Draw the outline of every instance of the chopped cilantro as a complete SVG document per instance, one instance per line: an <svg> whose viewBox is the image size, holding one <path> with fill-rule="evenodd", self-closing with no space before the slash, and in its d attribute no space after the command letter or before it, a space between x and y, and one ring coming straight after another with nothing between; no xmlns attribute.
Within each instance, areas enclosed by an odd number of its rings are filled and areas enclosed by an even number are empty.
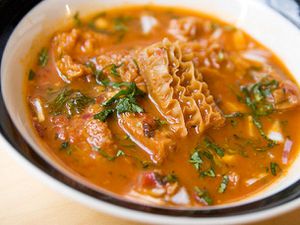
<svg viewBox="0 0 300 225"><path fill-rule="evenodd" d="M111 64L110 69L110 73L115 76L118 77L120 77L120 75L118 71L116 70L124 65L122 64L124 63L119 64L121 65Z"/></svg>
<svg viewBox="0 0 300 225"><path fill-rule="evenodd" d="M195 187L194 189L198 198L199 198L199 200L203 201L206 205L210 205L214 202L213 201L208 192L206 191L208 190L203 190L198 187Z"/></svg>
<svg viewBox="0 0 300 225"><path fill-rule="evenodd" d="M114 29L115 31L124 32L128 31L128 27L125 25L127 21L128 22L131 18L129 17L118 17L114 19Z"/></svg>
<svg viewBox="0 0 300 225"><path fill-rule="evenodd" d="M219 146L211 141L210 139L206 137L204 140L204 142L207 148L209 148L215 151L217 155L219 155L221 157L225 156L224 155L224 149Z"/></svg>
<svg viewBox="0 0 300 225"><path fill-rule="evenodd" d="M120 113L125 112L127 108L130 112L140 112L143 110L139 107L137 107L135 99L135 97L143 94L143 92L138 89L135 83L130 83L126 83L127 89L122 89L111 98L103 103L102 105L105 106L109 106L116 102L118 105L118 103L121 104L120 106L119 104L118 110L120 110ZM119 103L120 100L126 98L130 98L126 100L122 100L121 103ZM125 108L123 107L126 106Z"/></svg>
<svg viewBox="0 0 300 225"><path fill-rule="evenodd" d="M48 50L46 48L42 48L42 49L39 54L38 63L39 66L44 67L47 65L48 61Z"/></svg>
<svg viewBox="0 0 300 225"><path fill-rule="evenodd" d="M28 76L28 80L33 80L34 79L36 75L34 71L31 69L30 70Z"/></svg>
<svg viewBox="0 0 300 225"><path fill-rule="evenodd" d="M103 150L99 148L95 148L103 157L110 161L113 161L117 158L121 156L124 156L125 154L122 150L118 150L118 151L115 156L111 156L106 152Z"/></svg>
<svg viewBox="0 0 300 225"><path fill-rule="evenodd" d="M116 157L124 156L125 154L122 150L118 150L117 154L116 152Z"/></svg>
<svg viewBox="0 0 300 225"><path fill-rule="evenodd" d="M69 147L69 142L63 142L61 145L60 149L65 149Z"/></svg>
<svg viewBox="0 0 300 225"><path fill-rule="evenodd" d="M67 141L62 143L61 142L60 150L66 150L66 153L69 155L73 154L72 153L72 149L69 142Z"/></svg>
<svg viewBox="0 0 300 225"><path fill-rule="evenodd" d="M215 172L213 168L211 168L205 171L200 172L200 176L203 177L216 177L216 176Z"/></svg>
<svg viewBox="0 0 300 225"><path fill-rule="evenodd" d="M87 105L94 103L94 99L91 98L83 94L79 91L77 91L70 89L66 89L65 87L62 92L61 91L53 101L49 103L50 113L55 115L64 114L71 116L81 113Z"/></svg>
<svg viewBox="0 0 300 225"><path fill-rule="evenodd" d="M119 99L116 105L116 110L118 114L125 113L125 112L140 113L144 112L143 108L142 108L137 104L136 99L132 96L129 96Z"/></svg>
<svg viewBox="0 0 300 225"><path fill-rule="evenodd" d="M178 178L177 177L174 173L170 173L172 174L169 174L163 177L162 180L163 183L174 183L178 181Z"/></svg>
<svg viewBox="0 0 300 225"><path fill-rule="evenodd" d="M225 118L239 118L244 116L244 114L240 112L235 112L235 113L224 115Z"/></svg>
<svg viewBox="0 0 300 225"><path fill-rule="evenodd" d="M219 194L220 193L224 193L226 191L229 180L229 177L226 175L224 175L218 189Z"/></svg>
<svg viewBox="0 0 300 225"><path fill-rule="evenodd" d="M270 165L270 170L273 176L276 176L278 171L280 170L280 168L278 164L274 162L271 162Z"/></svg>
<svg viewBox="0 0 300 225"><path fill-rule="evenodd" d="M100 121L105 122L107 119L114 111L113 109L104 109L104 110L96 114L95 114L93 118L95 119L99 119Z"/></svg>
<svg viewBox="0 0 300 225"><path fill-rule="evenodd" d="M76 27L81 27L83 23L82 22L79 16L79 12L76 12L73 17L73 20Z"/></svg>
<svg viewBox="0 0 300 225"><path fill-rule="evenodd" d="M196 149L195 150L190 157L189 162L198 170L199 170L203 162L202 158L201 160L200 152Z"/></svg>
<svg viewBox="0 0 300 225"><path fill-rule="evenodd" d="M155 121L159 128L160 127L161 127L168 124L169 123L165 120L157 119Z"/></svg>

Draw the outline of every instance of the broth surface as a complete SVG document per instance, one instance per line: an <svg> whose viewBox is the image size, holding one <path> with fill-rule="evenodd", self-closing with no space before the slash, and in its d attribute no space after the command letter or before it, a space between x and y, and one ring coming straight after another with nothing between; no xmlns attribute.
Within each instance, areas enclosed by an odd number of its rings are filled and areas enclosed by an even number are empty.
<svg viewBox="0 0 300 225"><path fill-rule="evenodd" d="M241 200L258 192L283 176L298 153L299 143L297 132L300 128L299 90L288 71L275 55L239 29L210 17L195 12L179 9L148 6L116 9L98 13L88 18L81 18L79 13L74 16L74 25L64 31L53 34L50 41L41 51L36 64L32 65L25 85L31 120L42 142L66 165L75 173L98 186L124 197L153 204L192 207L222 204ZM173 90L172 105L167 107L168 97L159 94L166 90ZM207 100L195 100L198 93L203 94ZM167 87L164 79L172 79ZM184 116L175 118L174 114ZM116 96L123 89L123 94ZM182 110L175 112L176 107Z"/></svg>

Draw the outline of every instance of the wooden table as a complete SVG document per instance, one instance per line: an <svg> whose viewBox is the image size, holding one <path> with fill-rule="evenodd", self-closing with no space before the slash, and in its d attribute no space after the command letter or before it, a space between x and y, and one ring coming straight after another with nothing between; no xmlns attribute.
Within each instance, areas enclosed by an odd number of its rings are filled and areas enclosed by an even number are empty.
<svg viewBox="0 0 300 225"><path fill-rule="evenodd" d="M0 149L0 225L7 225L18 224L27 225L85 225L110 225L114 224L119 225L137 225L137 223L126 221L106 215L105 215L71 200L52 190L32 176L19 165L2 149ZM276 218L251 225L300 225L300 207L299 209Z"/></svg>

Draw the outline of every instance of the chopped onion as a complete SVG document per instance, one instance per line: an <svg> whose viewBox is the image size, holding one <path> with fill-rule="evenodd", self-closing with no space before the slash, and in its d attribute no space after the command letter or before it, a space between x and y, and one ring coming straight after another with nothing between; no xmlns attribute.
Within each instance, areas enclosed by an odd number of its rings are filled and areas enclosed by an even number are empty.
<svg viewBox="0 0 300 225"><path fill-rule="evenodd" d="M246 59L253 61L256 61L262 63L267 63L267 59L269 56L270 55L266 52L261 50L249 50L244 52L243 52L242 56Z"/></svg>
<svg viewBox="0 0 300 225"><path fill-rule="evenodd" d="M283 164L287 164L288 161L288 157L292 147L293 143L290 139L287 138L285 142L282 156L282 162Z"/></svg>
<svg viewBox="0 0 300 225"><path fill-rule="evenodd" d="M145 34L146 34L150 33L153 28L154 27L156 26L158 22L157 22L156 18L155 18L151 16L143 15L145 16L141 16L140 20L142 28L142 32Z"/></svg>
<svg viewBox="0 0 300 225"><path fill-rule="evenodd" d="M277 142L282 143L284 142L284 138L282 134L282 131L280 123L277 119L272 125L272 126L269 130L268 134L268 138Z"/></svg>
<svg viewBox="0 0 300 225"><path fill-rule="evenodd" d="M274 141L276 141L281 143L285 140L284 139L281 133L279 132L272 131L268 134L268 138Z"/></svg>
<svg viewBox="0 0 300 225"><path fill-rule="evenodd" d="M37 116L39 122L43 122L45 119L45 115L44 115L42 103L40 99L39 98L35 98L31 100L31 102L33 106L33 108Z"/></svg>
<svg viewBox="0 0 300 225"><path fill-rule="evenodd" d="M254 184L262 179L268 175L264 173L260 174L257 176L257 177L249 179L246 181L246 186L250 186Z"/></svg>
<svg viewBox="0 0 300 225"><path fill-rule="evenodd" d="M180 188L178 192L172 197L172 202L176 204L180 204L182 205L189 204L190 202L189 196L185 188L183 187L181 188Z"/></svg>

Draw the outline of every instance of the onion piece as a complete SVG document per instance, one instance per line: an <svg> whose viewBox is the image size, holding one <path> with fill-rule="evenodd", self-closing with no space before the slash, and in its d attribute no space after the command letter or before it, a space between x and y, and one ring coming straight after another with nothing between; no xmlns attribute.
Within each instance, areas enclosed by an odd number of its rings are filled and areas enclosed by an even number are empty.
<svg viewBox="0 0 300 225"><path fill-rule="evenodd" d="M256 177L246 180L246 182L245 182L247 187L248 187L254 184L262 179L268 175L269 174L263 173L260 174Z"/></svg>
<svg viewBox="0 0 300 225"><path fill-rule="evenodd" d="M282 156L282 162L283 164L287 164L288 162L288 157L290 152L292 148L293 142L289 139L287 138L285 142Z"/></svg>
<svg viewBox="0 0 300 225"><path fill-rule="evenodd" d="M260 50L249 50L242 53L243 58L244 58L248 60L255 61L261 63L267 63L269 55L267 52Z"/></svg>
<svg viewBox="0 0 300 225"><path fill-rule="evenodd" d="M145 34L149 34L153 28L154 27L158 24L157 19L152 16L143 15L145 16L141 16L140 21L142 29L142 32Z"/></svg>
<svg viewBox="0 0 300 225"><path fill-rule="evenodd" d="M45 121L45 117L43 108L42 103L42 102L39 98L35 98L31 100L32 105L37 117L39 122L41 122Z"/></svg>
<svg viewBox="0 0 300 225"><path fill-rule="evenodd" d="M279 132L276 132L272 131L268 134L268 138L274 141L281 143L284 141L283 135Z"/></svg>
<svg viewBox="0 0 300 225"><path fill-rule="evenodd" d="M180 188L178 192L172 197L172 202L176 204L185 205L190 203L190 201L189 196L185 188L183 187L181 188Z"/></svg>

